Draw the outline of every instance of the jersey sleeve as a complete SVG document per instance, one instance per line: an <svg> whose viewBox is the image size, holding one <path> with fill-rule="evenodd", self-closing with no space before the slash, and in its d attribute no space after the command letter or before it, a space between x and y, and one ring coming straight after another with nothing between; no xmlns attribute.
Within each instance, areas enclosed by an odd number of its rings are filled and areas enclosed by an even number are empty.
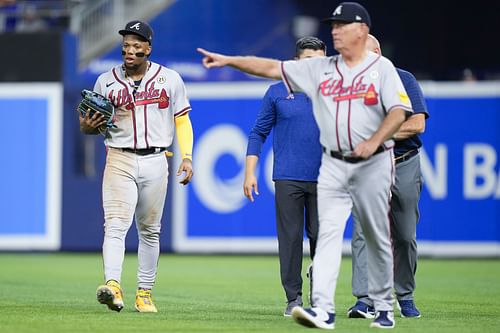
<svg viewBox="0 0 500 333"><path fill-rule="evenodd" d="M194 140L193 135L193 131L191 122L189 117L189 113L185 113L184 115L176 117L175 120L176 134L181 154L181 158L184 159L186 158L192 160L193 140Z"/></svg>
<svg viewBox="0 0 500 333"><path fill-rule="evenodd" d="M174 72L175 80L175 85L174 90L172 94L173 99L172 103L174 112L174 117L178 117L186 114L191 111L191 107L187 95L187 91L184 83L180 75Z"/></svg>
<svg viewBox="0 0 500 333"><path fill-rule="evenodd" d="M282 79L289 93L302 92L308 95L313 94L316 87L314 78L319 73L319 69L325 58L323 57L316 57L314 58L310 58L299 60L293 60L281 62L281 69Z"/></svg>
<svg viewBox="0 0 500 333"><path fill-rule="evenodd" d="M415 114L424 114L426 119L430 116L429 115L426 104L423 92L416 78L410 72L399 69L396 69L401 79L407 93L410 99L414 113Z"/></svg>
<svg viewBox="0 0 500 333"><path fill-rule="evenodd" d="M96 81L94 86L93 91L99 94L104 95L105 91L103 85L104 87L103 78L103 74L101 74Z"/></svg>
<svg viewBox="0 0 500 333"><path fill-rule="evenodd" d="M263 145L276 122L275 100L272 96L272 85L267 91L262 101L262 106L260 111L257 117L254 125L249 135L248 140L247 151L246 156L251 155L260 156L261 151Z"/></svg>
<svg viewBox="0 0 500 333"><path fill-rule="evenodd" d="M381 80L381 99L384 109L388 112L396 108L401 108L409 113L413 113L411 102L400 78L394 66L387 58L381 57L381 61L380 74L382 75Z"/></svg>

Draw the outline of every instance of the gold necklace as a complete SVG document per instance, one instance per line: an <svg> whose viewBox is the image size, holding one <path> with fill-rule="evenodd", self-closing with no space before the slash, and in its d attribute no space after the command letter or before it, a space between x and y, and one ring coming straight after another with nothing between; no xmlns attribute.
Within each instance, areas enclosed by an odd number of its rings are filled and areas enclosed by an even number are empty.
<svg viewBox="0 0 500 333"><path fill-rule="evenodd" d="M143 76L139 81L138 79L139 84L137 85L136 86L136 81L131 78L128 74L124 65L122 65L122 68L124 72L125 79L130 86L133 90L134 94L136 92L139 87L140 83L141 83L143 78L145 77L151 66L151 62L149 61L148 60L148 65L146 70Z"/></svg>

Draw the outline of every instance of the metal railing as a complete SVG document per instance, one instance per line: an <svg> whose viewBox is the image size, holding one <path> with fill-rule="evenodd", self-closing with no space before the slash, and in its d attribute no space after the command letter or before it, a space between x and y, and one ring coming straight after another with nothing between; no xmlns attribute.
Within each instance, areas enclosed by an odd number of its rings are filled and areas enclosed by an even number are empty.
<svg viewBox="0 0 500 333"><path fill-rule="evenodd" d="M79 36L79 68L81 69L88 65L91 60L115 46L119 42L120 37L117 33L118 30L124 27L125 23L134 19L145 20L149 19L175 2L175 0L93 0L89 1L84 1L73 9L71 16L71 21L70 30L75 34Z"/></svg>

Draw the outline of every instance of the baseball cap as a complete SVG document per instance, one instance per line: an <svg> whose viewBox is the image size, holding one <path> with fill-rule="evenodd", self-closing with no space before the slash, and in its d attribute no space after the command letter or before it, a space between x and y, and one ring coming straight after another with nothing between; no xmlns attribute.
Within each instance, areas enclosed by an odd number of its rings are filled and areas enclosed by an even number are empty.
<svg viewBox="0 0 500 333"><path fill-rule="evenodd" d="M363 6L358 3L354 2L343 2L338 5L332 13L330 17L324 19L323 22L332 23L330 22L338 21L350 23L354 22L365 23L369 27L371 27L371 20L369 15L367 11Z"/></svg>
<svg viewBox="0 0 500 333"><path fill-rule="evenodd" d="M137 20L136 20L129 22L126 24L124 29L120 30L119 29L119 34L123 36L127 35L132 34L138 35L146 40L151 44L152 43L153 31L151 27L145 22Z"/></svg>

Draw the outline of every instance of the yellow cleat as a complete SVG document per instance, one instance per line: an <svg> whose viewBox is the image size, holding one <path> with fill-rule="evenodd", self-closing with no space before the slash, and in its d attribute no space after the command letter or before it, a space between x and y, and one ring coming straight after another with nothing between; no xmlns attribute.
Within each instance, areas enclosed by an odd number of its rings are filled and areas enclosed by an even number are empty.
<svg viewBox="0 0 500 333"><path fill-rule="evenodd" d="M123 309L124 305L123 300L123 293L120 285L117 281L113 280L108 280L105 285L98 286L96 293L97 299L101 304L106 304L110 310L119 312Z"/></svg>
<svg viewBox="0 0 500 333"><path fill-rule="evenodd" d="M145 312L143 313L152 312L156 313L157 309L153 302L150 289L145 289L139 288L136 293L135 309L139 312Z"/></svg>

